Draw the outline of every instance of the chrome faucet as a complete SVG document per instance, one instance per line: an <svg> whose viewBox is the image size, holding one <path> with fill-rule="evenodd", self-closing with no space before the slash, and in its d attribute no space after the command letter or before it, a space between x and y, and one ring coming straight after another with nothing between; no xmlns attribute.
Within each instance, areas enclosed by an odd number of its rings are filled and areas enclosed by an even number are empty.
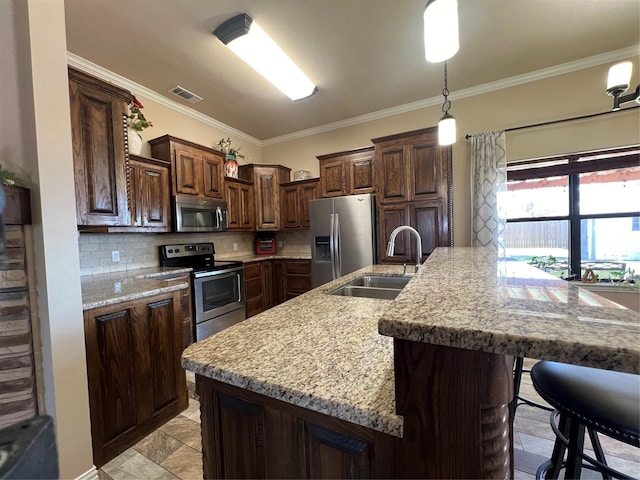
<svg viewBox="0 0 640 480"><path fill-rule="evenodd" d="M421 243L421 239L420 235L417 230L416 230L410 226L405 225L397 227L393 230L390 236L388 243L386 252L387 256L393 256L395 247L395 240L399 232L407 230L415 236L416 240L416 267L415 271L418 272L421 266L422 248Z"/></svg>

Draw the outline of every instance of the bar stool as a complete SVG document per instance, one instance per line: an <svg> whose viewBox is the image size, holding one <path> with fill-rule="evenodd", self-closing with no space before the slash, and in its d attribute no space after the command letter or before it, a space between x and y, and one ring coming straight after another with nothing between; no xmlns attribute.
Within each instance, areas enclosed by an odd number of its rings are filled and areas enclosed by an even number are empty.
<svg viewBox="0 0 640 480"><path fill-rule="evenodd" d="M551 425L556 435L556 439L551 459L541 465L536 473L536 478L557 479L561 469L565 467L565 478L580 478L582 468L599 471L604 479L613 478L633 478L608 466L597 435L599 433L636 447L640 447L640 376L636 375L546 361L540 361L531 368L531 376L534 387L541 397L555 408L551 415ZM583 453L585 427L588 432L596 458L589 457ZM568 455L564 461L565 450Z"/></svg>

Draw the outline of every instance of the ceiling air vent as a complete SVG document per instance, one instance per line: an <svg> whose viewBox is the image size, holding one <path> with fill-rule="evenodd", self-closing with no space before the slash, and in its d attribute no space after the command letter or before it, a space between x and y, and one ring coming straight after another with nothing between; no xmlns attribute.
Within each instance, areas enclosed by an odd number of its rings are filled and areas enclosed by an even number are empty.
<svg viewBox="0 0 640 480"><path fill-rule="evenodd" d="M179 86L176 86L168 91L172 93L191 103L195 103L199 102L203 100L203 98Z"/></svg>

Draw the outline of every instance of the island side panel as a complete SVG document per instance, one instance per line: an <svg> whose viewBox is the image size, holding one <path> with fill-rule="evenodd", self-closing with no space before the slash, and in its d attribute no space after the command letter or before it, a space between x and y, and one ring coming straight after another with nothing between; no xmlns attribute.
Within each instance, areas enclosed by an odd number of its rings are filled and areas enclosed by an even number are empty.
<svg viewBox="0 0 640 480"><path fill-rule="evenodd" d="M398 456L401 439L233 386L201 376L196 374L196 384L201 406L201 420L204 478L389 478L397 476L395 461Z"/></svg>
<svg viewBox="0 0 640 480"><path fill-rule="evenodd" d="M436 478L513 478L512 428L510 405L513 395L512 365L514 357L395 339L394 348L396 403L397 414L404 416L404 435L401 454L406 458L403 477Z"/></svg>

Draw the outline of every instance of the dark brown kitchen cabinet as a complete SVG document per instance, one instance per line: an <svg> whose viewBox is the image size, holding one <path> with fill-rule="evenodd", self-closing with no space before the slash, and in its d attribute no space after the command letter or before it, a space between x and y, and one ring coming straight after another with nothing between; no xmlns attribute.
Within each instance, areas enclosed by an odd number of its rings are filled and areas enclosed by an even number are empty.
<svg viewBox="0 0 640 480"><path fill-rule="evenodd" d="M91 425L94 465L101 466L140 440L186 408L188 404L185 373L180 364L180 357L183 346L181 300L181 291L176 291L146 298L84 311L84 322Z"/></svg>
<svg viewBox="0 0 640 480"><path fill-rule="evenodd" d="M309 201L319 198L319 179L311 179L281 184L281 198L282 226L284 230L293 229L308 229L310 224Z"/></svg>
<svg viewBox="0 0 640 480"><path fill-rule="evenodd" d="M167 232L171 231L170 183L169 162L131 155L129 161L130 192L131 202L130 208L133 227L141 227L150 232Z"/></svg>
<svg viewBox="0 0 640 480"><path fill-rule="evenodd" d="M358 149L330 154L317 156L320 164L320 194L321 198L369 193L374 192L373 166L374 147L367 147Z"/></svg>
<svg viewBox="0 0 640 480"><path fill-rule="evenodd" d="M388 204L378 206L378 258L380 263L406 263L410 265L415 265L416 258L415 243L415 238L407 232L401 232L396 238L395 243L394 256L389 258L386 254L386 248L390 235L395 228L402 225L409 225L413 227L419 232L422 241L421 245L423 257L419 260L421 264L436 247L448 242L441 236L447 231L446 218L441 200L430 201Z"/></svg>
<svg viewBox="0 0 640 480"><path fill-rule="evenodd" d="M255 230L255 200L253 183L248 181L231 178L225 178L225 198L227 202L227 211L228 229L235 230L251 231Z"/></svg>
<svg viewBox="0 0 640 480"><path fill-rule="evenodd" d="M375 189L379 203L385 203L441 199L446 203L450 202L451 186L451 146L443 147L438 145L437 134L437 126L426 129L383 137L371 140L375 145L374 161L375 175Z"/></svg>
<svg viewBox="0 0 640 480"><path fill-rule="evenodd" d="M302 259L298 260L288 259L284 261L285 287L285 294L286 300L288 300L311 290L311 261Z"/></svg>
<svg viewBox="0 0 640 480"><path fill-rule="evenodd" d="M256 225L255 229L258 231L268 231L279 230L281 226L280 184L289 182L290 178L290 169L280 165L268 165L248 164L239 167L239 178L253 182L254 186L256 215Z"/></svg>
<svg viewBox="0 0 640 480"><path fill-rule="evenodd" d="M377 237L378 249L378 261L382 263L408 263L415 262L415 240L406 232L402 232L396 239L394 257L386 256L386 247L390 234L397 226L408 225L416 229L421 236L423 257L420 263L437 247L453 245L452 220L452 193L451 146L442 147L437 144L437 127L398 134L372 140L375 146L374 156L376 203L378 215Z"/></svg>
<svg viewBox="0 0 640 480"><path fill-rule="evenodd" d="M391 478L393 473L391 460L397 450L398 440L388 435L341 420L305 409L268 397L197 375L196 386L201 404L202 443L210 445L212 454L204 457L204 478Z"/></svg>
<svg viewBox="0 0 640 480"><path fill-rule="evenodd" d="M190 195L205 198L223 199L224 195L224 177L223 173L224 155L216 150L168 135L157 138L149 141L153 157L170 161L172 170L172 195Z"/></svg>
<svg viewBox="0 0 640 480"><path fill-rule="evenodd" d="M130 226L130 214L128 208L128 192L127 183L128 155L125 149L127 105L133 100L132 93L70 67L68 71L75 188L77 223L80 228L84 226Z"/></svg>
<svg viewBox="0 0 640 480"><path fill-rule="evenodd" d="M263 261L257 261L244 264L244 278L245 290L246 312L246 317L248 318L264 311L265 307L265 300L263 274Z"/></svg>
<svg viewBox="0 0 640 480"><path fill-rule="evenodd" d="M286 294L284 266L284 260L271 260L272 268L272 287L274 306L286 301Z"/></svg>

